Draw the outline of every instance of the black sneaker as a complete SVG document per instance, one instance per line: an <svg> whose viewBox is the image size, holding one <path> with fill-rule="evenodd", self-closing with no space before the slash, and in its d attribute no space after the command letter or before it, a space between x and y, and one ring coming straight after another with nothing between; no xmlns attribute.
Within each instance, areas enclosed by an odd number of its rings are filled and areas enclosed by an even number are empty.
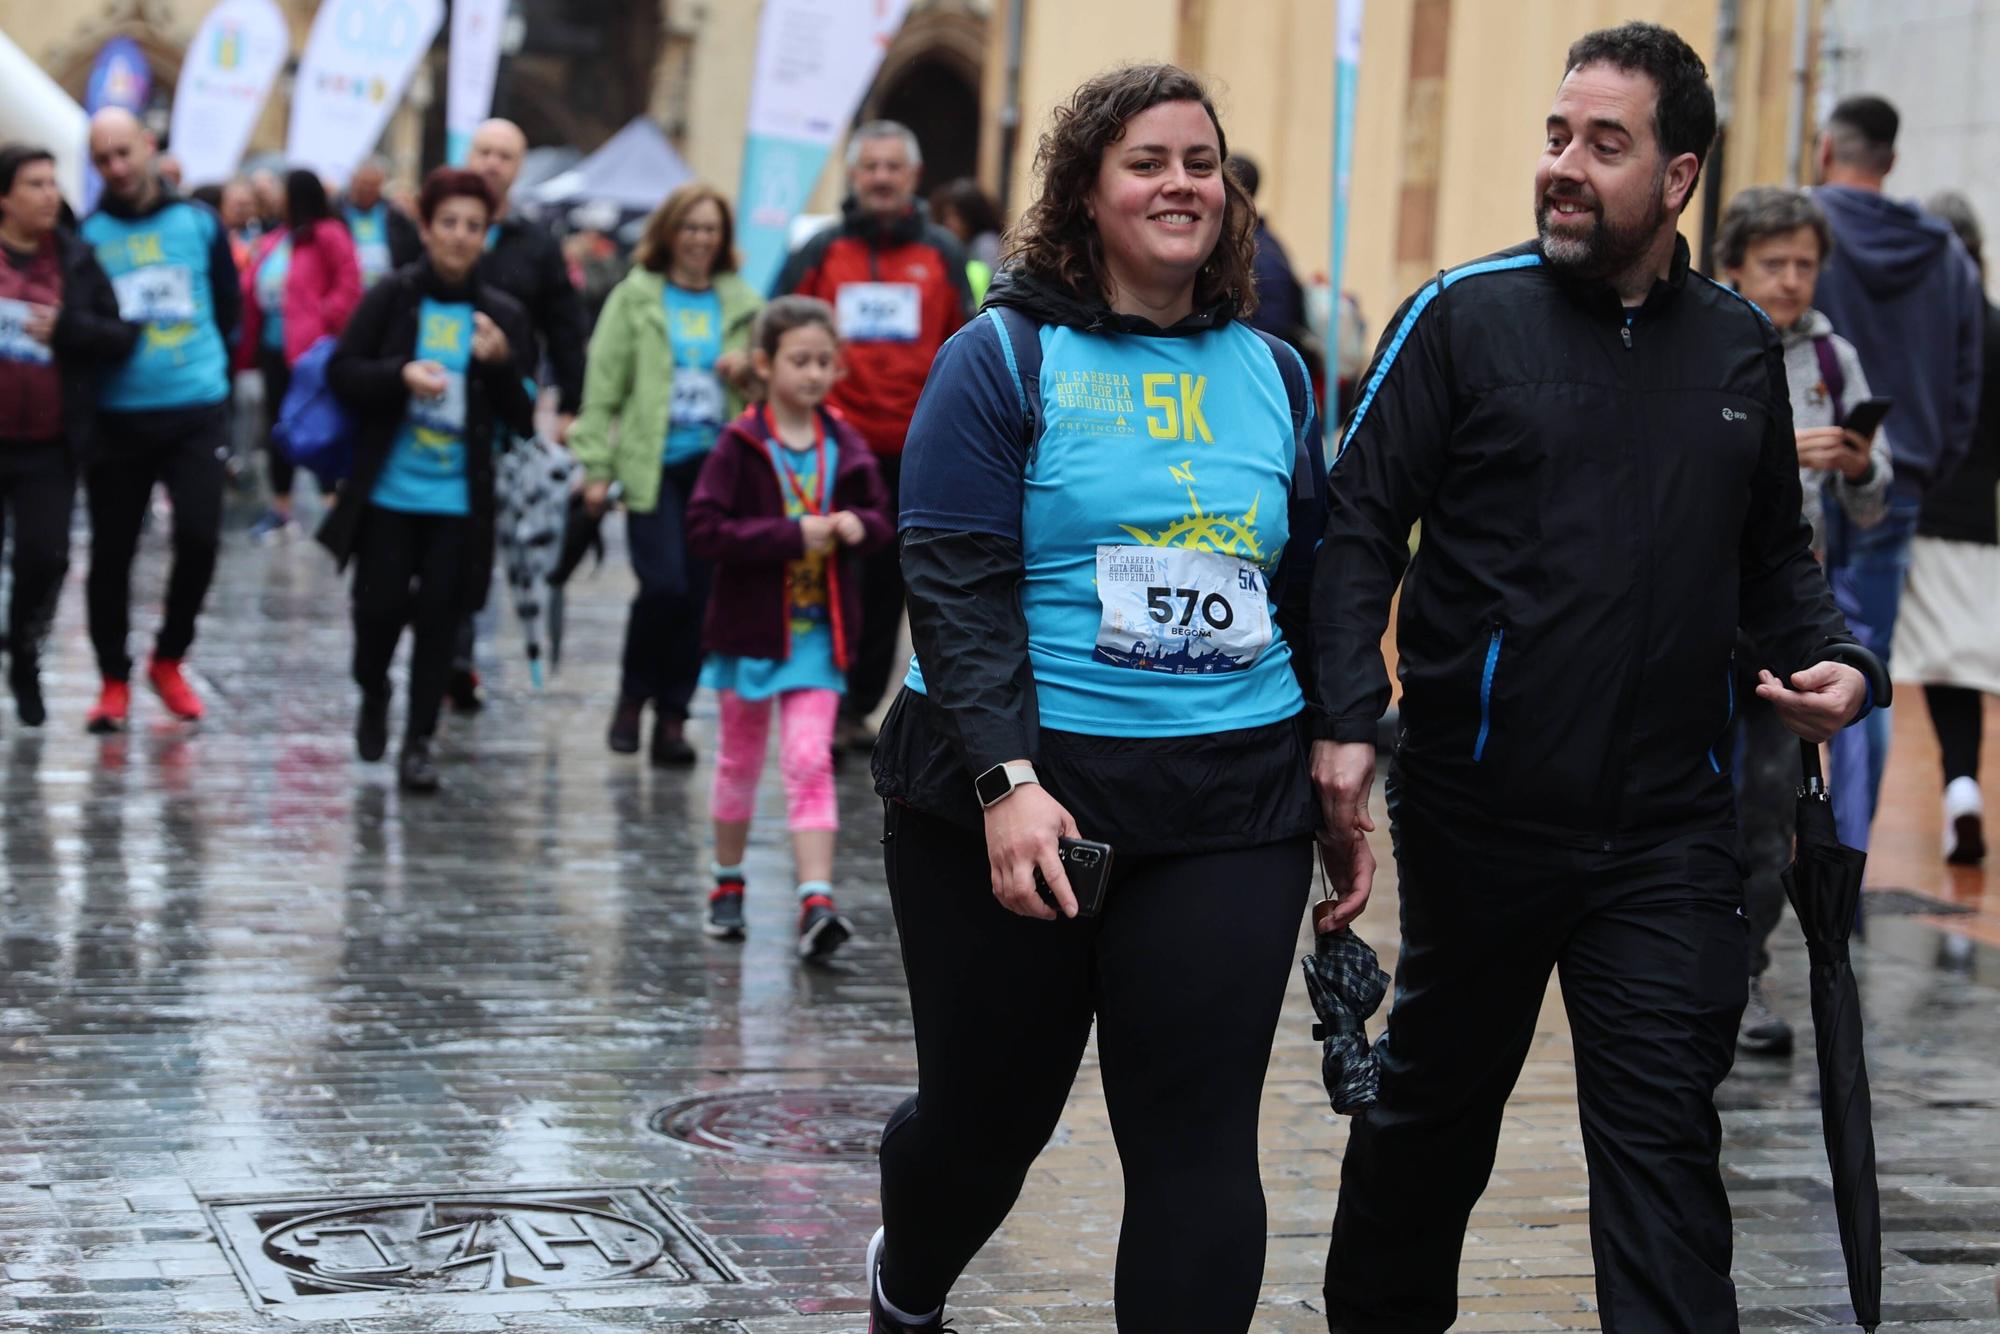
<svg viewBox="0 0 2000 1334"><path fill-rule="evenodd" d="M414 793L436 793L442 784L433 758L429 738L406 740L399 760L398 775L401 787L406 791Z"/></svg>
<svg viewBox="0 0 2000 1334"><path fill-rule="evenodd" d="M847 920L839 914L831 898L823 894L814 894L802 900L797 951L802 959L819 960L829 956L851 937L852 929Z"/></svg>
<svg viewBox="0 0 2000 1334"><path fill-rule="evenodd" d="M639 750L644 701L621 697L618 702L607 735L607 743L610 750L620 754L634 754Z"/></svg>
<svg viewBox="0 0 2000 1334"><path fill-rule="evenodd" d="M46 706L39 682L38 672L32 663L24 665L16 661L10 673L10 683L19 721L26 727L39 727L46 722Z"/></svg>
<svg viewBox="0 0 2000 1334"><path fill-rule="evenodd" d="M956 1334L944 1321L942 1310L920 1324L910 1324L890 1316L884 1309L879 1277L886 1230L879 1227L869 1243L866 1265L870 1321L865 1334Z"/></svg>
<svg viewBox="0 0 2000 1334"><path fill-rule="evenodd" d="M697 754L685 738L683 721L656 715L649 756L650 762L656 768L684 768L694 766Z"/></svg>
<svg viewBox="0 0 2000 1334"><path fill-rule="evenodd" d="M1761 979L1753 977L1749 982L1749 997L1739 1029L1737 1044L1739 1049L1748 1055L1785 1056L1793 1051L1794 1039L1792 1027L1770 1008L1762 993Z"/></svg>
<svg viewBox="0 0 2000 1334"><path fill-rule="evenodd" d="M457 713L466 714L477 713L485 707L486 697L477 672L470 668L454 667L448 679L446 697L451 708Z"/></svg>
<svg viewBox="0 0 2000 1334"><path fill-rule="evenodd" d="M383 758L387 749L390 694L388 690L363 690L356 726L357 755L365 762L377 762Z"/></svg>
<svg viewBox="0 0 2000 1334"><path fill-rule="evenodd" d="M744 895L744 882L740 880L720 880L709 897L708 916L704 928L707 935L718 940L739 941L745 938Z"/></svg>

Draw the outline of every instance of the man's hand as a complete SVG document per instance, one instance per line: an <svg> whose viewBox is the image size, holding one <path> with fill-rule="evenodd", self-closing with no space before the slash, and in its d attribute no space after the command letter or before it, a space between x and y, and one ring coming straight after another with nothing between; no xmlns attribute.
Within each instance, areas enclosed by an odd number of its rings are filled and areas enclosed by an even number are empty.
<svg viewBox="0 0 2000 1334"><path fill-rule="evenodd" d="M1345 926L1364 910L1371 890L1376 863L1365 836L1375 828L1367 807L1377 764L1374 744L1315 741L1312 748L1311 775L1321 806L1322 826L1317 836L1323 867L1341 904L1335 915L1335 925Z"/></svg>
<svg viewBox="0 0 2000 1334"><path fill-rule="evenodd" d="M448 381L446 369L439 363L431 360L413 360L405 365L402 372L402 378L407 388L418 397L426 399L439 399L445 393Z"/></svg>
<svg viewBox="0 0 2000 1334"><path fill-rule="evenodd" d="M1862 672L1841 662L1821 662L1792 675L1789 688L1768 670L1760 671L1756 694L1770 703L1788 730L1809 742L1822 744L1852 721L1866 703L1867 687Z"/></svg>
<svg viewBox="0 0 2000 1334"><path fill-rule="evenodd" d="M1872 445L1868 438L1841 427L1828 426L1796 430L1796 447L1800 466L1808 469L1837 471L1851 481L1857 481L1866 475L1871 465Z"/></svg>
<svg viewBox="0 0 2000 1334"><path fill-rule="evenodd" d="M30 303L28 317L24 323L23 328L28 337L46 346L51 343L60 312L60 304L52 305Z"/></svg>
<svg viewBox="0 0 2000 1334"><path fill-rule="evenodd" d="M1023 784L984 812L984 824L993 893L1003 906L1017 915L1052 920L1076 915L1077 905L1060 860L1058 838L1079 836L1077 824L1067 810L1038 784ZM1054 908L1040 896L1035 884L1035 872L1039 868L1054 900Z"/></svg>

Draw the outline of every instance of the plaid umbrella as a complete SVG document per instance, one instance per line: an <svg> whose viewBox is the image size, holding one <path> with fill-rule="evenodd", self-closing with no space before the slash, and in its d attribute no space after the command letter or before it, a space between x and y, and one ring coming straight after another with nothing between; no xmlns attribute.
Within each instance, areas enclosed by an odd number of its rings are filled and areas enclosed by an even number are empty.
<svg viewBox="0 0 2000 1334"><path fill-rule="evenodd" d="M564 448L538 437L516 441L497 461L501 511L498 543L525 641L533 685L539 689L543 683L541 633L551 577L560 560L571 485L577 465Z"/></svg>
<svg viewBox="0 0 2000 1334"><path fill-rule="evenodd" d="M1867 1331L1881 1323L1881 1229L1869 1083L1862 1046L1862 1021L1856 984L1849 957L1849 940L1857 912L1866 854L1839 844L1830 798L1822 777L1817 744L1802 743L1804 782L1798 793L1796 858L1782 879L1806 936L1810 961L1810 991L1820 1077L1823 1133L1828 1153L1839 1229L1856 1320Z"/></svg>
<svg viewBox="0 0 2000 1334"><path fill-rule="evenodd" d="M1379 1007L1391 982L1372 948L1347 926L1337 930L1317 929L1314 950L1301 961L1311 1003L1321 1022L1313 1025L1313 1036L1323 1044L1322 1075L1335 1112L1345 1115L1356 1113L1375 1103L1379 1092L1379 1063L1365 1032L1366 1021ZM1316 912L1316 925L1324 927L1324 911ZM1321 905L1322 910L1331 906L1331 898Z"/></svg>

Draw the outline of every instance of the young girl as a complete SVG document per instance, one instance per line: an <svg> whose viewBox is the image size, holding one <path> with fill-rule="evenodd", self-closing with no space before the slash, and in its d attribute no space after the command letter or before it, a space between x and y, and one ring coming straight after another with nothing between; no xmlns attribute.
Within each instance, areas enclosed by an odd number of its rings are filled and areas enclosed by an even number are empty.
<svg viewBox="0 0 2000 1334"><path fill-rule="evenodd" d="M775 701L780 715L782 769L798 874L799 954L822 959L847 939L852 929L835 908L830 885L836 816L831 747L844 676L860 633L860 557L891 542L895 525L871 455L859 436L821 405L836 375L838 348L832 307L816 299L793 296L774 301L760 313L753 336L753 367L768 389L767 402L751 407L724 429L701 472L686 510L689 547L715 567L704 627L702 683L719 691L721 720L712 806L715 827L714 878L706 930L714 938L737 940L744 935L742 864Z"/></svg>

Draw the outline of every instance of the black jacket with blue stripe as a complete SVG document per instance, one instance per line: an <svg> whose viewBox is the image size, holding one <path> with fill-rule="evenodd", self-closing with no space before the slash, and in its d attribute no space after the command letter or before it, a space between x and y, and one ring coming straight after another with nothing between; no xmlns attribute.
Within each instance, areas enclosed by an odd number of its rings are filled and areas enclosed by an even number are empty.
<svg viewBox="0 0 2000 1334"><path fill-rule="evenodd" d="M1631 311L1608 286L1561 276L1532 242L1442 274L1408 299L1386 332L1341 439L1312 596L1320 696L1337 740L1372 741L1391 695L1380 648L1393 593L1403 582L1396 641L1402 685L1396 764L1404 799L1456 819L1567 847L1633 848L1733 820L1729 736L1738 703L1731 664L1740 622L1782 676L1820 659L1858 653L1809 548L1780 339L1748 301L1692 272L1682 241L1669 276Z"/></svg>

